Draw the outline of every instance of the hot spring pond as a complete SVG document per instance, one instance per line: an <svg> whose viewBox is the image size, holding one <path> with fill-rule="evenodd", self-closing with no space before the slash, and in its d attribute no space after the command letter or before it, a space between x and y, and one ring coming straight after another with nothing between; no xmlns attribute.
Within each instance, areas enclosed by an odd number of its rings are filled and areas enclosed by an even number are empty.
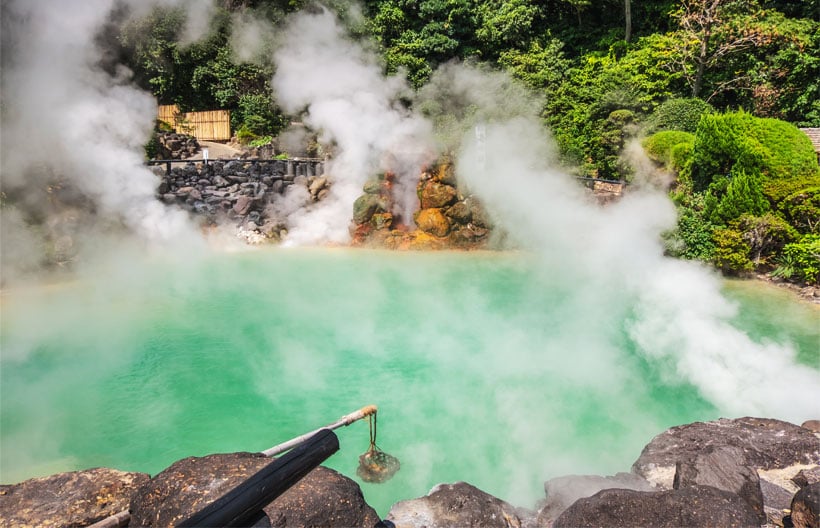
<svg viewBox="0 0 820 528"><path fill-rule="evenodd" d="M393 502L426 494L435 483L464 480L520 506L530 507L543 495L543 480L568 473L608 474L627 470L651 437L674 425L727 415L667 361L640 353L630 336L631 296L608 294L542 271L534 258L522 254L396 253L338 250L263 250L186 259L151 257L110 267L63 285L6 291L2 298L2 401L0 467L3 484L60 471L102 466L155 474L179 458L216 452L261 450L328 423L364 405L379 405L378 446L399 458L403 468L387 484L361 484L366 500L384 516ZM726 283L724 293L738 304L731 322L757 342L791 343L797 361L817 370L820 363L820 309L795 301L791 295L754 283ZM325 464L355 479L358 456L368 448L368 424L360 422L338 431L342 448ZM772 383L785 383L784 378L772 372Z"/></svg>

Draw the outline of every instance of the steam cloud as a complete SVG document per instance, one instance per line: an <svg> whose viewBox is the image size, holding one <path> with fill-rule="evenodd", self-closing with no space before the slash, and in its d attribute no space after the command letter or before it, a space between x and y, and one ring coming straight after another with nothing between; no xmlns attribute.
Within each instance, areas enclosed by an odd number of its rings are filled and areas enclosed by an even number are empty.
<svg viewBox="0 0 820 528"><path fill-rule="evenodd" d="M158 2L95 0L80 3L45 0L8 1L3 3L2 112L2 191L16 198L16 208L3 208L3 274L10 277L22 264L36 260L45 243L28 225L27 217L54 214L69 215L52 223L69 230L61 239L72 246L88 232L94 236L120 223L147 240L164 240L193 234L184 212L167 208L154 199L158 178L144 166L142 148L150 135L157 106L153 97L130 84L130 72L120 65L106 65L105 26L123 9L137 16L145 13ZM185 38L194 39L210 18L208 3L198 2L186 25ZM48 205L57 193L78 207L49 212ZM165 5L194 6L194 2L165 0Z"/></svg>
<svg viewBox="0 0 820 528"><path fill-rule="evenodd" d="M349 226L353 202L361 194L363 184L381 170L389 170L397 174L400 185L404 182L405 196L415 193L413 179L418 177L421 167L429 161L431 129L429 122L413 114L401 104L400 97L409 93L406 81L400 76L384 77L375 55L349 38L333 13L323 8L319 13L301 13L290 19L282 37L283 44L275 53L276 73L272 82L280 105L291 114L304 113L304 123L320 133L321 142L334 144L334 155L326 171L333 181L330 194L319 206L309 210L303 215L290 218L291 228L286 242L293 245L313 244L326 241L340 243L350 241ZM404 199L405 209L412 209Z"/></svg>

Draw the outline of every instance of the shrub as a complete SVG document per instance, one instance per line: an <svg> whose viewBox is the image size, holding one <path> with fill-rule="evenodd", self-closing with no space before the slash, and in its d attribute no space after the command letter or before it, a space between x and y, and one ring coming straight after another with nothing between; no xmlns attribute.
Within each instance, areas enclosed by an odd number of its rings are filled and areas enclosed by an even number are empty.
<svg viewBox="0 0 820 528"><path fill-rule="evenodd" d="M749 258L750 246L744 241L742 233L736 229L726 228L722 228L714 231L713 236L713 242L715 247L713 255L713 263L724 273L730 275L736 275L743 274L753 269L753 264Z"/></svg>
<svg viewBox="0 0 820 528"><path fill-rule="evenodd" d="M740 170L750 175L761 175L768 179L781 179L816 175L818 171L815 151L808 137L793 125L774 119L757 118L743 111L724 114L710 114L702 116L693 142L691 175L695 191L704 191L718 177L736 173Z"/></svg>
<svg viewBox="0 0 820 528"><path fill-rule="evenodd" d="M714 224L726 224L744 214L761 215L769 210L769 204L763 193L761 183L761 177L753 173L748 173L742 169L733 169L729 178L720 178L712 183L707 193L706 202L706 214Z"/></svg>
<svg viewBox="0 0 820 528"><path fill-rule="evenodd" d="M654 161L668 166L672 165L673 158L672 153L673 149L679 145L688 145L687 151L691 153L691 146L694 141L694 135L687 132L672 130L668 130L656 133L644 139L642 144L648 156Z"/></svg>
<svg viewBox="0 0 820 528"><path fill-rule="evenodd" d="M659 130L676 130L694 133L702 115L714 112L714 108L708 103L698 98L673 98L661 103L655 110L647 121L648 132Z"/></svg>
<svg viewBox="0 0 820 528"><path fill-rule="evenodd" d="M791 280L797 280L816 285L820 279L820 235L810 234L803 237L799 242L788 244L784 247L783 252L778 261L778 266L771 275Z"/></svg>

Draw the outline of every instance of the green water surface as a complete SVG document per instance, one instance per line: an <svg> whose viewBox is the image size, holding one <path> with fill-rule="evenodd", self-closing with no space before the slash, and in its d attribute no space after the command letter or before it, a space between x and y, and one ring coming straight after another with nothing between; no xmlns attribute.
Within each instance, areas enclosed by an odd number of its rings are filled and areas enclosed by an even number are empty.
<svg viewBox="0 0 820 528"><path fill-rule="evenodd" d="M102 466L156 473L182 457L220 452L261 450L318 427L369 403L379 405L378 446L402 460L402 470L387 484L361 483L366 500L384 516L393 502L423 495L438 482L466 481L521 506L530 507L543 495L543 480L564 474L626 472L649 439L671 425L718 418L722 413L685 380L636 352L627 332L629 297L611 306L589 306L597 297L580 286L538 272L533 259L520 254L395 253L337 250L272 250L208 256L191 261L156 258L134 266L56 287L7 292L2 299L0 473L4 484L52 472ZM820 337L820 311L779 292L729 284L727 294L740 303L735 323L755 339L794 343L801 363L817 366ZM359 455L368 448L368 423L360 422L338 431L342 448L326 464L354 479Z"/></svg>

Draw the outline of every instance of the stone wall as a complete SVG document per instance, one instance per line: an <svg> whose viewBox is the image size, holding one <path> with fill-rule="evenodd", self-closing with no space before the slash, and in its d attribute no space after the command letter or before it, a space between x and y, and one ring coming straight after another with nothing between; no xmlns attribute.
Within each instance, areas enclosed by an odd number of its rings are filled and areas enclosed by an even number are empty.
<svg viewBox="0 0 820 528"><path fill-rule="evenodd" d="M162 179L157 194L164 203L178 206L201 218L206 225L216 225L231 222L247 233L255 233L261 236L248 241L278 240L284 235L287 228L287 220L276 206L292 186L303 188L304 205L321 200L329 191L329 182L323 175L323 163L312 160L231 160L233 161L191 162L184 165L160 164L152 168Z"/></svg>

